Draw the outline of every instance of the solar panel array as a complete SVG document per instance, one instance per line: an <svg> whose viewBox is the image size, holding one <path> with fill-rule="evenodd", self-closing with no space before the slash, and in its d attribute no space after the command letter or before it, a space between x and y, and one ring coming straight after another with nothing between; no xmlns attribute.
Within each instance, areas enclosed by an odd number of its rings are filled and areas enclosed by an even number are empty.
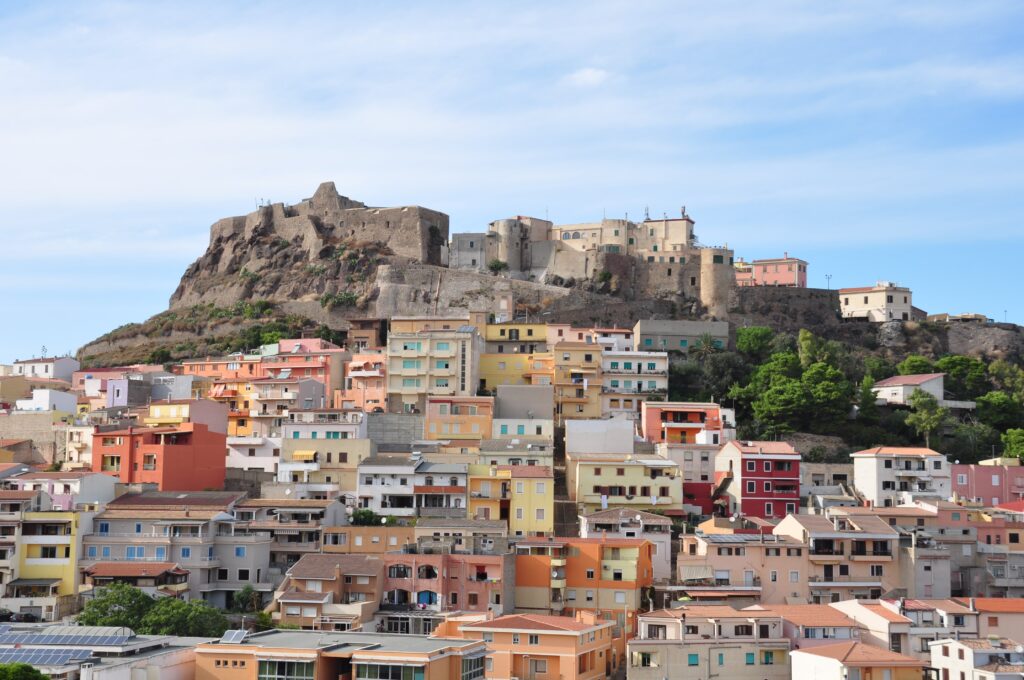
<svg viewBox="0 0 1024 680"><path fill-rule="evenodd" d="M15 633L7 632L0 635L0 645L17 644L50 645L115 646L124 644L130 640L132 636L122 635L111 635L107 636L35 633Z"/></svg>
<svg viewBox="0 0 1024 680"><path fill-rule="evenodd" d="M36 666L64 666L74 662L84 661L92 656L91 650L83 649L70 650L66 649L57 650L45 649L0 649L0 663L24 663Z"/></svg>
<svg viewBox="0 0 1024 680"><path fill-rule="evenodd" d="M243 642L249 632L241 628L241 630L228 630L225 632L220 640L221 643L239 643Z"/></svg>

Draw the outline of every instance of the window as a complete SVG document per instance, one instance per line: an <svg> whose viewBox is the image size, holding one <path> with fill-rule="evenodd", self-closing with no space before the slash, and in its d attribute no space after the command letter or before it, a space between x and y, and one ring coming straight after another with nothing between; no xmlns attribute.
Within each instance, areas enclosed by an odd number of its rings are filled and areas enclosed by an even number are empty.
<svg viewBox="0 0 1024 680"><path fill-rule="evenodd" d="M539 645L539 635L533 634L528 635L528 645Z"/></svg>
<svg viewBox="0 0 1024 680"><path fill-rule="evenodd" d="M245 546L235 546L234 553L235 557L242 558L246 557L246 550Z"/></svg>
<svg viewBox="0 0 1024 680"><path fill-rule="evenodd" d="M774 652L769 650L762 650L762 665L774 665Z"/></svg>
<svg viewBox="0 0 1024 680"><path fill-rule="evenodd" d="M746 665L755 665L755 652L748 652L745 656L745 661Z"/></svg>
<svg viewBox="0 0 1024 680"><path fill-rule="evenodd" d="M535 493L541 495L545 494L545 482L536 482L535 487Z"/></svg>
<svg viewBox="0 0 1024 680"><path fill-rule="evenodd" d="M754 461L747 461L746 464L746 470L749 472L754 472L756 469L756 462Z"/></svg>
<svg viewBox="0 0 1024 680"><path fill-rule="evenodd" d="M513 644L520 644L520 635L517 633L513 633L513 638L512 640Z"/></svg>
<svg viewBox="0 0 1024 680"><path fill-rule="evenodd" d="M595 574L595 570L593 569L587 569L586 572L586 578L591 580L594 579Z"/></svg>
<svg viewBox="0 0 1024 680"><path fill-rule="evenodd" d="M688 653L688 666L697 666L699 663L699 655L695 653Z"/></svg>
<svg viewBox="0 0 1024 680"><path fill-rule="evenodd" d="M791 583L798 583L800 579L799 578L799 571L793 570L789 572L789 579Z"/></svg>
<svg viewBox="0 0 1024 680"><path fill-rule="evenodd" d="M756 489L756 482L752 481L746 481L746 491L751 494L755 493Z"/></svg>

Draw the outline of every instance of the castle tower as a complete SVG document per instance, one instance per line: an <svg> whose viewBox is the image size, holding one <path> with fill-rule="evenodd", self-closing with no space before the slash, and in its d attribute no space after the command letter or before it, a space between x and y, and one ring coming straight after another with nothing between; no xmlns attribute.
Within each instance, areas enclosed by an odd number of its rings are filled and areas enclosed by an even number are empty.
<svg viewBox="0 0 1024 680"><path fill-rule="evenodd" d="M733 262L733 251L725 247L707 247L700 250L700 300L710 314L718 319L727 319L730 292L734 283Z"/></svg>
<svg viewBox="0 0 1024 680"><path fill-rule="evenodd" d="M490 223L487 243L488 247L487 257L489 261L495 259L507 263L509 270L513 272L521 272L522 266L521 247L520 243L522 235L521 221L514 219L501 219Z"/></svg>

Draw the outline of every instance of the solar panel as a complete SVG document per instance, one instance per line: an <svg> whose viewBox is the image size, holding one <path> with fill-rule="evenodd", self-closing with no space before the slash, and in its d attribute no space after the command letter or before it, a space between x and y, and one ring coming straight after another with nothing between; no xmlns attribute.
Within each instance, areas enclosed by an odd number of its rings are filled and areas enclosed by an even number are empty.
<svg viewBox="0 0 1024 680"><path fill-rule="evenodd" d="M220 640L221 643L242 643L249 632L241 628L241 630L228 630L225 632Z"/></svg>
<svg viewBox="0 0 1024 680"><path fill-rule="evenodd" d="M0 649L0 663L24 663L36 666L64 666L70 663L84 661L92 656L91 650L85 649L60 650L40 649Z"/></svg>
<svg viewBox="0 0 1024 680"><path fill-rule="evenodd" d="M51 645L113 646L122 645L130 640L132 636L122 635L77 635L61 634L17 633L5 632L0 635L0 645L15 644Z"/></svg>

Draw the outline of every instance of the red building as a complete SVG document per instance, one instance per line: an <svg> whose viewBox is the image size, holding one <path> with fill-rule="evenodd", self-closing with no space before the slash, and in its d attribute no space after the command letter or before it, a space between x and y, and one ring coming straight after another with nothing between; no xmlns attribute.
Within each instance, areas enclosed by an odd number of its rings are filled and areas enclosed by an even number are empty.
<svg viewBox="0 0 1024 680"><path fill-rule="evenodd" d="M156 483L159 490L187 491L218 490L223 488L225 479L226 437L224 433L213 432L204 424L189 422L171 427L148 427L93 432L93 469L117 477L122 483Z"/></svg>
<svg viewBox="0 0 1024 680"><path fill-rule="evenodd" d="M765 519L779 519L798 512L800 496L800 454L786 442L758 441L731 441L720 450L715 458L715 476L717 485L714 494L715 513L724 516L738 514L745 517L757 517Z"/></svg>
<svg viewBox="0 0 1024 680"><path fill-rule="evenodd" d="M778 258L755 260L748 263L741 260L737 261L734 266L737 286L743 287L760 286L807 287L807 262L784 253L783 258Z"/></svg>
<svg viewBox="0 0 1024 680"><path fill-rule="evenodd" d="M1024 466L1019 466L1019 459L1004 459L1008 463L1004 465L986 464L982 465L952 464L952 492L959 498L979 502L989 506L994 506L1024 500Z"/></svg>

